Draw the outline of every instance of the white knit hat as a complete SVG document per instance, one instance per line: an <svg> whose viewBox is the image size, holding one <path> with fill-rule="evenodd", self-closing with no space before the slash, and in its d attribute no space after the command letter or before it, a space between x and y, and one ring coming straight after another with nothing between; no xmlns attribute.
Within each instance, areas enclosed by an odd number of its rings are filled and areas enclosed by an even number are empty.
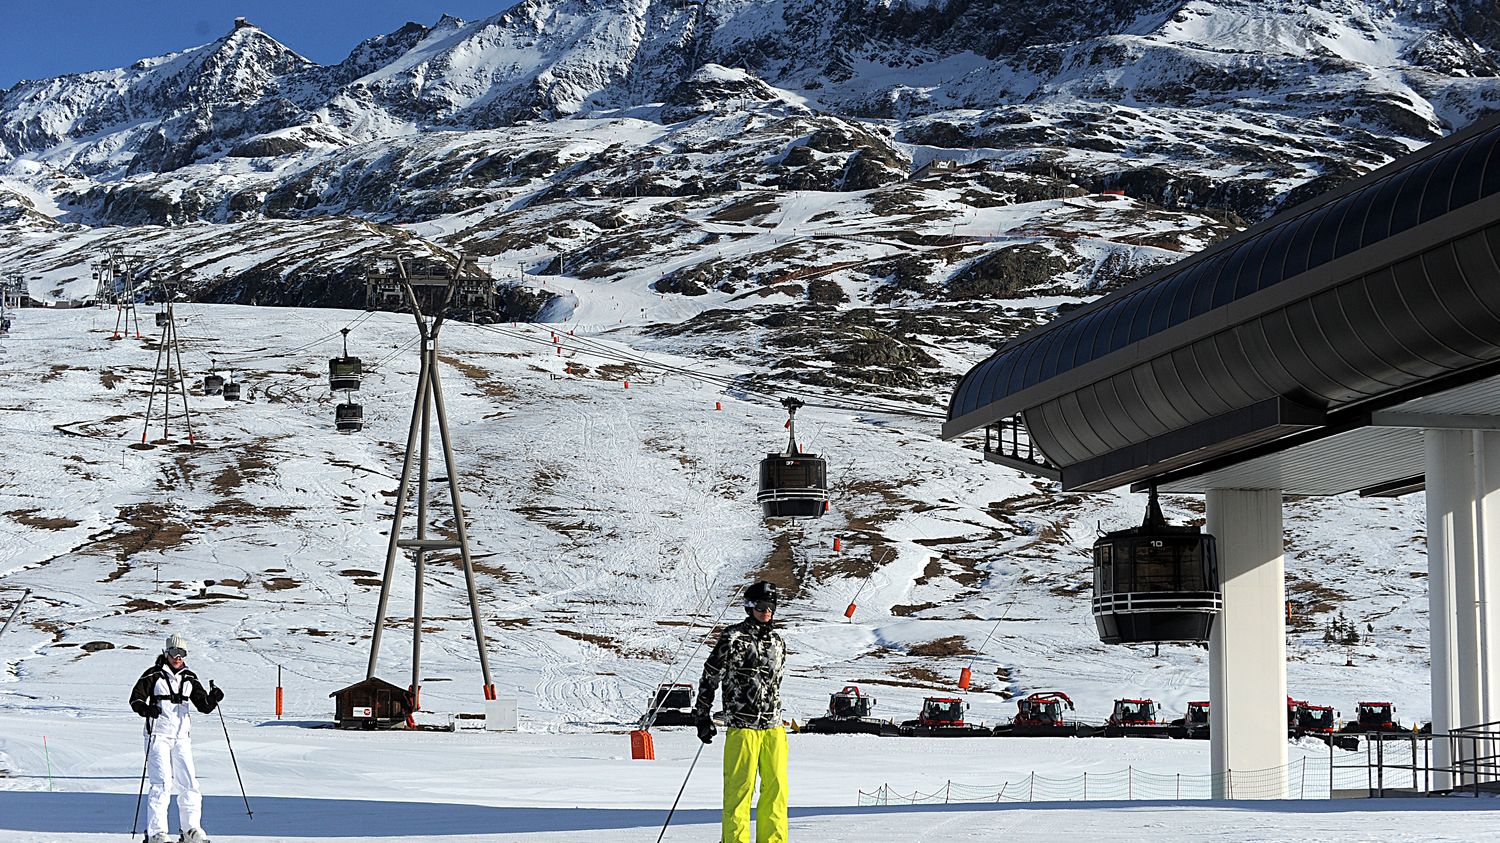
<svg viewBox="0 0 1500 843"><path fill-rule="evenodd" d="M179 649L185 652L188 650L186 639L180 633L173 633L167 638L164 650Z"/></svg>

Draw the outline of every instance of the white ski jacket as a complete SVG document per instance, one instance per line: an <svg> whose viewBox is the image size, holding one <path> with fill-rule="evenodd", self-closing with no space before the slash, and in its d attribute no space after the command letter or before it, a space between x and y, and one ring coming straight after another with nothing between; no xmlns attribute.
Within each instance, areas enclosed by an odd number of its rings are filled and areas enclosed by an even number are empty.
<svg viewBox="0 0 1500 843"><path fill-rule="evenodd" d="M130 699L131 708L143 717L148 718L147 728L157 740L189 739L191 729L190 704L204 714L214 712L217 703L192 670L185 665L180 671L174 671L163 656L159 656L155 665L143 673L133 688ZM152 720L148 708L153 702L160 707L161 713Z"/></svg>

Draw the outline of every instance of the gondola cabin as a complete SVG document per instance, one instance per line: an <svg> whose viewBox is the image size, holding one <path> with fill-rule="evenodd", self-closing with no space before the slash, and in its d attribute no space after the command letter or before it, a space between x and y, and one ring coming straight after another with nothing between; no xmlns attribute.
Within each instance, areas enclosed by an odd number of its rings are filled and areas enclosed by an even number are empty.
<svg viewBox="0 0 1500 843"><path fill-rule="evenodd" d="M169 314L165 311L158 311L155 315L155 323L157 327L164 327L168 325L169 321Z"/></svg>
<svg viewBox="0 0 1500 843"><path fill-rule="evenodd" d="M414 709L414 696L407 690L380 679L372 677L329 694L335 701L334 721L336 727L344 729L392 729L405 727Z"/></svg>
<svg viewBox="0 0 1500 843"><path fill-rule="evenodd" d="M1162 514L1153 487L1146 517L1141 527L1107 533L1094 543L1094 589L1093 610L1098 634L1105 644L1123 644L1207 641L1222 604L1218 573L1215 538L1194 527L1169 525Z"/></svg>
<svg viewBox="0 0 1500 843"><path fill-rule="evenodd" d="M222 396L225 401L239 401L241 396L241 388L239 383L235 381L229 380L223 383L221 389Z"/></svg>
<svg viewBox="0 0 1500 843"><path fill-rule="evenodd" d="M795 428L795 411L804 404L796 398L787 398L782 402L789 412L787 427L790 435L785 453L770 453L760 463L758 501L766 518L781 517L806 518L821 517L828 509L827 461L815 454L804 453L797 442Z"/></svg>
<svg viewBox="0 0 1500 843"><path fill-rule="evenodd" d="M329 383L331 391L356 391L360 389L362 370L362 364L359 357L344 357L331 358L328 362L329 368Z"/></svg>
<svg viewBox="0 0 1500 843"><path fill-rule="evenodd" d="M361 404L346 402L336 405L335 412L335 419L336 431L344 433L357 432L363 429L363 413Z"/></svg>
<svg viewBox="0 0 1500 843"><path fill-rule="evenodd" d="M350 329L346 327L341 329L343 344L343 356L329 359L329 382L331 391L359 391L362 373L362 363L360 358L349 355L348 350L348 336Z"/></svg>

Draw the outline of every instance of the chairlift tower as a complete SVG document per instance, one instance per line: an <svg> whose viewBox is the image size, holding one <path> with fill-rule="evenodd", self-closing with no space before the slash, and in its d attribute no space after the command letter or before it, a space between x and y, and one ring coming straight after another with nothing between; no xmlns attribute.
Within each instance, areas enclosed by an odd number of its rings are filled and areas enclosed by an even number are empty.
<svg viewBox="0 0 1500 843"><path fill-rule="evenodd" d="M125 253L117 247L109 247L102 258L91 263L91 272L96 282L96 294L100 300L111 298L116 306L117 316L112 339L116 339L129 334L133 321L136 338L141 338L140 328L135 299L139 291L138 276L144 260L139 256Z"/></svg>
<svg viewBox="0 0 1500 843"><path fill-rule="evenodd" d="M460 255L457 266L447 270L429 259L420 263L410 255L379 255L368 271L367 291L399 289L413 315L421 342L420 368L388 544L366 678L375 676L397 555L405 548L414 551L415 575L410 692L417 708L420 703L420 669L425 565L427 552L458 550L461 558L484 685L485 700L497 698L489 667L468 534L458 483L458 472L446 414L439 369L438 338L448 306L462 286L460 278L467 260ZM441 440L456 539L429 537L428 497L430 436L434 416ZM402 528L414 461L417 466L417 521L415 538L402 538ZM388 297L379 303L390 305Z"/></svg>
<svg viewBox="0 0 1500 843"><path fill-rule="evenodd" d="M157 321L162 330L156 362L154 368L143 428L141 444L147 444L152 420L156 394L160 382L162 398L162 442L170 442L170 427L172 416L171 401L174 387L178 390L181 400L181 417L187 432L189 445L195 444L184 368L182 363L174 310L175 284L165 280L161 286L165 305ZM175 369L173 365L174 355L176 360ZM134 313L133 306L129 312Z"/></svg>

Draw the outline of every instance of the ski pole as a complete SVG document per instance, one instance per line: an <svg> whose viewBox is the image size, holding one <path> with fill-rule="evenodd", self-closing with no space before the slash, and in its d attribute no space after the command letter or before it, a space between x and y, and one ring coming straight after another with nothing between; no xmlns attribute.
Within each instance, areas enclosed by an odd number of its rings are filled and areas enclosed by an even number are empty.
<svg viewBox="0 0 1500 843"><path fill-rule="evenodd" d="M667 816L660 834L659 834L657 843L662 841L679 802L703 749L707 745L700 742L698 749L684 779L683 783L676 798Z"/></svg>
<svg viewBox="0 0 1500 843"><path fill-rule="evenodd" d="M139 811L142 798L151 748L154 740L153 723L154 718L148 717L146 723L148 738L146 749L146 755L143 765L138 792L138 798L133 818L131 834L132 838L135 836L139 818Z"/></svg>
<svg viewBox="0 0 1500 843"><path fill-rule="evenodd" d="M253 813L250 808L236 760L227 728L227 723L224 717L221 706L215 705L220 717L222 727L226 738L226 742L236 774L237 779L247 811L247 815L253 820ZM210 689L215 690L214 681L210 679Z"/></svg>

